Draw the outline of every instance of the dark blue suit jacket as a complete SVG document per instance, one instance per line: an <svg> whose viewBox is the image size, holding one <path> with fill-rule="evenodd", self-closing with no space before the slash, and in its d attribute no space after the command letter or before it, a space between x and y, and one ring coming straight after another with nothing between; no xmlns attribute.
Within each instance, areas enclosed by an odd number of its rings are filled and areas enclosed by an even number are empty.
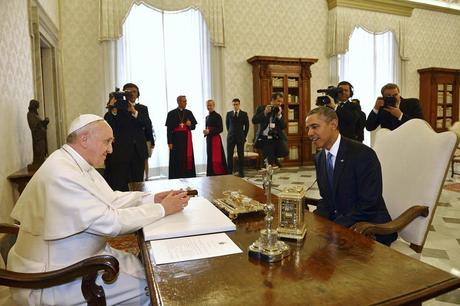
<svg viewBox="0 0 460 306"><path fill-rule="evenodd" d="M358 142L349 139L342 136L334 167L333 184L332 189L327 180L325 151L324 150L317 154L315 161L317 181L322 199L319 202L315 213L344 226L349 227L358 222L363 221L374 223L384 223L392 220L388 212L382 194L382 176L380 163L375 152L369 147ZM397 235L377 236L377 240L385 244L389 244L396 239Z"/></svg>

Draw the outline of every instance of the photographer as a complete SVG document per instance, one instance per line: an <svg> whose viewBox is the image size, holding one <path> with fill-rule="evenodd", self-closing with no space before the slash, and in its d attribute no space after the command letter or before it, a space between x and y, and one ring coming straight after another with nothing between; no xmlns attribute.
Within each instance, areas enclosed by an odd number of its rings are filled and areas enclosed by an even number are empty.
<svg viewBox="0 0 460 306"><path fill-rule="evenodd" d="M252 124L258 124L258 129L256 134L255 147L262 150L263 155L263 159L268 159L269 164L275 164L280 167L282 167L278 160L279 157L284 157L288 155L287 138L283 130L285 129L285 123L282 114L282 109L281 105L283 101L283 93L273 93L270 104L265 106L263 105L258 106L256 112L252 118Z"/></svg>
<svg viewBox="0 0 460 306"><path fill-rule="evenodd" d="M331 100L327 106L335 110L339 120L339 132L345 137L361 142L364 140L364 130L366 119L365 113L361 111L360 105L350 101L350 99L353 95L353 88L352 84L346 81L342 81L338 83L337 89L330 87L331 94L334 101Z"/></svg>
<svg viewBox="0 0 460 306"><path fill-rule="evenodd" d="M111 127L114 134L113 153L109 154L106 160L106 167L103 175L113 190L128 191L128 182L139 182L144 180L144 173L145 161L148 157L146 132L152 132L152 124L149 117L148 108L144 105L135 103L139 96L139 90L136 84L128 83L123 86L124 93L115 93L119 99L111 98L107 106L108 110L104 117ZM123 95L127 96L123 99Z"/></svg>
<svg viewBox="0 0 460 306"><path fill-rule="evenodd" d="M381 92L382 96L377 98L373 109L369 114L366 121L366 129L369 131L375 130L379 125L383 128L393 130L409 120L416 118L423 119L423 115L419 100L414 98L407 99L401 98L399 88L396 84L388 83L382 87Z"/></svg>

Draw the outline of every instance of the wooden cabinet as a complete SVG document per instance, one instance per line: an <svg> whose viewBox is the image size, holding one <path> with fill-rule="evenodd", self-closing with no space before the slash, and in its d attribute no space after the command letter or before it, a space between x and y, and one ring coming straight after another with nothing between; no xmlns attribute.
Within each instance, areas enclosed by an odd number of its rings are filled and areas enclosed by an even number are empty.
<svg viewBox="0 0 460 306"><path fill-rule="evenodd" d="M459 113L458 115L459 106L460 69L451 69L430 67L432 68L419 69L418 71L420 75L420 100L425 118L436 131L445 131L455 122L459 120Z"/></svg>
<svg viewBox="0 0 460 306"><path fill-rule="evenodd" d="M286 125L285 131L288 139L289 154L283 161L283 165L301 165L312 164L312 154L311 143L308 139L305 130L305 118L310 109L311 102L310 93L310 83L311 73L310 66L315 63L318 59L302 58L292 58L261 56L254 56L247 60L252 65L253 71L254 113L258 105L265 105L270 103L272 93L278 92L282 92L284 97L283 107L283 115Z"/></svg>

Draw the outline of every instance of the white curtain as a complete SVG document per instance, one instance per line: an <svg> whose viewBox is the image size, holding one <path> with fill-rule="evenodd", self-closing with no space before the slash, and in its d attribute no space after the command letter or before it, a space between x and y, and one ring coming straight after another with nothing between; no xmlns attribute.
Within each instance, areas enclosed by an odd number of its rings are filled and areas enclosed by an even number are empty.
<svg viewBox="0 0 460 306"><path fill-rule="evenodd" d="M350 38L348 51L344 54L337 55L339 80L349 81L354 87L354 98L360 99L362 111L368 115L373 108L376 98L381 95L380 91L381 87L387 83L394 83L399 84L400 76L400 58L397 44L394 33L390 31L379 33L372 33L361 27L356 27ZM364 143L370 144L370 137L369 132L365 131L365 139Z"/></svg>
<svg viewBox="0 0 460 306"><path fill-rule="evenodd" d="M180 95L186 95L188 102L187 108L192 111L198 123L196 128L192 133L193 137L195 160L198 172L204 171L206 164L206 153L205 142L202 132L205 125L204 121L207 113L205 101L211 97L210 40L206 25L201 13L195 9L189 9L178 12L169 12L152 9L141 4L133 6L123 26L123 37L118 41L117 52L118 63L115 80L120 88L124 83L132 82L138 85L140 90L139 102L148 107L156 138L156 144L152 156L149 160L150 176L167 176L167 169L169 162L169 151L167 145L165 121L167 112L177 107L176 97Z"/></svg>
<svg viewBox="0 0 460 306"><path fill-rule="evenodd" d="M179 11L188 8L195 8L200 10L207 22L211 40L214 46L224 46L224 0L99 0L99 37L100 41L104 41L117 40L122 36L123 32L122 26L131 8L136 5L143 4L166 11Z"/></svg>

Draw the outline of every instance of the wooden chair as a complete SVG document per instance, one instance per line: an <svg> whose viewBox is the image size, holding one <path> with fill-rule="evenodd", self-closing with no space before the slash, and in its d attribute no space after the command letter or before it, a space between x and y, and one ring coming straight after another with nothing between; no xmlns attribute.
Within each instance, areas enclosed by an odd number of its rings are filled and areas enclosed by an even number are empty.
<svg viewBox="0 0 460 306"><path fill-rule="evenodd" d="M366 235L372 236L376 234L387 234L398 232L400 238L391 246L404 254L418 257L423 248L431 221L435 212L436 204L440 196L451 158L458 143L457 136L452 132L435 133L428 123L420 119L413 119L393 131L381 129L376 138L374 146L382 167L383 183L383 196L387 207L393 221L383 224L373 224L366 222L357 223L352 228Z"/></svg>
<svg viewBox="0 0 460 306"><path fill-rule="evenodd" d="M19 288L42 289L64 284L72 281L78 278L82 277L82 285L81 287L83 295L89 306L105 306L106 302L103 288L95 283L99 271L102 271L102 278L107 284L115 281L119 271L119 265L118 261L115 257L107 255L99 255L83 260L63 269L41 273L21 273L9 271L5 269L6 258L0 257L0 287L3 286ZM19 229L18 225L0 224L0 233L4 233L17 236ZM12 239L8 239L4 235L2 243L3 248ZM5 305L12 305L12 299L5 301ZM10 292L3 289L2 292Z"/></svg>
<svg viewBox="0 0 460 306"><path fill-rule="evenodd" d="M460 174L459 172L455 172L455 163L460 163L460 148L458 145L457 147L451 161L451 177L453 178L455 174L459 175ZM460 122L457 121L448 129L453 132L460 138Z"/></svg>
<svg viewBox="0 0 460 306"><path fill-rule="evenodd" d="M249 162L253 161L255 164L255 168L258 169L260 168L260 162L261 160L259 152L255 149L253 143L247 142L246 141L244 148L244 163L246 164L248 160ZM232 169L233 171L238 168L237 160L238 162L238 157L236 147L235 148L233 156L233 165L234 169Z"/></svg>

